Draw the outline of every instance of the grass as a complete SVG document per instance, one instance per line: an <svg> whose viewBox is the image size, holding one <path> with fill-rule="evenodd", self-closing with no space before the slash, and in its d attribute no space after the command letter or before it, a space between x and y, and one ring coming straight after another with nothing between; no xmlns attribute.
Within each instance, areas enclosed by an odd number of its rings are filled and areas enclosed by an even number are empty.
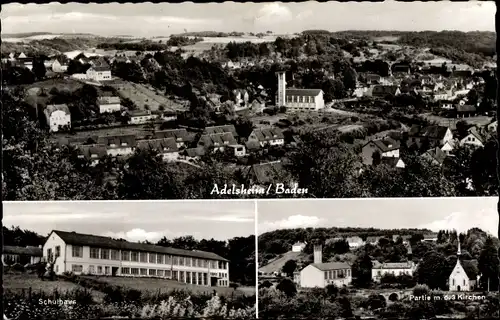
<svg viewBox="0 0 500 320"><path fill-rule="evenodd" d="M59 141L63 142L68 139L86 139L93 136L98 136L121 135L134 135L139 138L152 134L151 130L146 129L144 124L137 126L131 126L112 128L105 128L92 130L80 131L74 133L76 134L62 133L58 133L53 135L53 140Z"/></svg>
<svg viewBox="0 0 500 320"><path fill-rule="evenodd" d="M18 274L4 273L3 278L3 284L4 290L16 293L26 293L30 288L34 292L42 292L46 294L51 294L55 291L62 293L68 292L77 289L84 289L84 288L71 282L61 280L51 281L43 281L38 278L36 274L30 274L26 273ZM101 300L104 295L98 291L92 290L92 296L98 300Z"/></svg>
<svg viewBox="0 0 500 320"><path fill-rule="evenodd" d="M466 122L471 125L485 125L490 123L493 117L481 116L466 118L448 118L430 114L423 114L423 116L427 119L431 121L437 122L439 125L446 126L450 127L450 129L455 130L456 128L456 123L461 120Z"/></svg>
<svg viewBox="0 0 500 320"><path fill-rule="evenodd" d="M151 111L158 110L160 105L164 105L166 110L175 111L184 111L186 110L185 106L181 103L170 99L141 84L137 84L125 81L116 81L109 84L111 86L117 89L118 93L124 98L128 98L134 102L140 110L146 110L147 105Z"/></svg>
<svg viewBox="0 0 500 320"><path fill-rule="evenodd" d="M228 296L232 295L234 290L234 295L251 295L255 294L255 287L240 287L235 290L233 288L219 287L206 287L188 284L180 283L176 281L165 279L146 278L116 277L83 276L83 278L96 279L101 282L105 282L112 285L116 285L125 288L138 290L142 292L159 293L157 292L165 293L177 290L186 290L190 292L211 294L215 290L218 294Z"/></svg>

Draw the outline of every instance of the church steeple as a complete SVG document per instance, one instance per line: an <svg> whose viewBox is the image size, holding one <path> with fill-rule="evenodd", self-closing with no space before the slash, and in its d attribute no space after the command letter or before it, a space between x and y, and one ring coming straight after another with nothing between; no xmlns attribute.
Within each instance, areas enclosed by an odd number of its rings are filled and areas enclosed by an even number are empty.
<svg viewBox="0 0 500 320"><path fill-rule="evenodd" d="M457 239L458 245L457 256L459 257L461 254L460 240L459 238Z"/></svg>

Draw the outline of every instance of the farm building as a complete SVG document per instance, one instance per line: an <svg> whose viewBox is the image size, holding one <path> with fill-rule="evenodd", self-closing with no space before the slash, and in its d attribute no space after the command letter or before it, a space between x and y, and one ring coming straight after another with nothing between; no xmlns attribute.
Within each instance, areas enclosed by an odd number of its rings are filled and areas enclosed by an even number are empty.
<svg viewBox="0 0 500 320"><path fill-rule="evenodd" d="M349 264L341 262L332 262L322 263L322 246L318 245L314 247L314 263L308 265L300 271L300 286L303 288L313 288L315 287L324 288L328 285L332 284L340 287L345 285L346 286L350 284L352 280L351 266Z"/></svg>
<svg viewBox="0 0 500 320"><path fill-rule="evenodd" d="M214 286L229 287L229 265L228 260L216 254L209 252L184 250L148 244L130 242L123 240L117 240L107 237L63 231L53 230L43 247L43 256L48 262L55 258L54 269L57 275L67 272L114 276L145 277L155 277L171 279L184 283L206 286Z"/></svg>
<svg viewBox="0 0 500 320"><path fill-rule="evenodd" d="M279 107L283 106L292 111L316 111L325 108L324 96L323 98L324 92L320 89L300 89L294 88L286 89L286 82L285 71L277 72L278 80L278 89L276 95L276 105Z"/></svg>
<svg viewBox="0 0 500 320"><path fill-rule="evenodd" d="M24 265L27 264L35 264L40 262L43 255L41 245L40 247L26 246L28 247L10 246L2 246L2 261L3 265L9 265L17 263Z"/></svg>

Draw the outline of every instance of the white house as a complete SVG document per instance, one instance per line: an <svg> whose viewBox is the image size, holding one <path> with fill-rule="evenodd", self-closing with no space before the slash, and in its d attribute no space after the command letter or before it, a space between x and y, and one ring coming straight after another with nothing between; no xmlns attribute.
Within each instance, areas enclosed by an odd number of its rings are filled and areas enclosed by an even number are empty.
<svg viewBox="0 0 500 320"><path fill-rule="evenodd" d="M185 250L153 245L117 240L107 237L63 231L53 230L49 235L43 247L43 255L45 259L55 259L54 272L59 275L65 272L71 272L75 274L86 274L137 277L157 277L177 280L178 282L204 286L212 286L229 287L229 265L228 260L216 254L210 252Z"/></svg>
<svg viewBox="0 0 500 320"><path fill-rule="evenodd" d="M278 89L276 95L276 104L278 107L285 106L287 110L296 111L316 111L324 108L325 104L323 95L325 95L321 89L298 89L294 88L286 89L286 82L285 71L281 72L277 72L278 80Z"/></svg>
<svg viewBox="0 0 500 320"><path fill-rule="evenodd" d="M449 291L471 291L475 290L477 285L478 279L478 271L476 263L478 261L472 260L464 260L461 258L460 243L458 245L457 262L448 279Z"/></svg>
<svg viewBox="0 0 500 320"><path fill-rule="evenodd" d="M168 162L171 161L175 161L179 156L178 148L176 142L174 138L161 138L163 139L158 139L142 140L137 142L137 148L144 150L153 150L157 152L162 156L163 160Z"/></svg>
<svg viewBox="0 0 500 320"><path fill-rule="evenodd" d="M485 142L483 137L478 131L476 127L473 127L468 130L468 134L462 139L460 141L460 145L467 145L477 147L483 147Z"/></svg>
<svg viewBox="0 0 500 320"><path fill-rule="evenodd" d="M455 148L455 141L453 140L448 140L450 141L446 141L444 145L441 148L441 149L446 155L450 155L453 151Z"/></svg>
<svg viewBox="0 0 500 320"><path fill-rule="evenodd" d="M351 249L355 249L360 247L365 244L364 243L364 242L360 237L356 236L352 236L354 237L350 237L346 238L347 243L348 241L349 246Z"/></svg>
<svg viewBox="0 0 500 320"><path fill-rule="evenodd" d="M408 133L408 144L416 144L420 148L425 142L429 143L430 147L439 147L443 146L446 142L453 139L453 134L449 127L443 126L435 125L424 127L417 125L413 125Z"/></svg>
<svg viewBox="0 0 500 320"><path fill-rule="evenodd" d="M101 81L112 80L112 78L111 69L107 66L92 66L86 71L87 77L87 78L96 81Z"/></svg>
<svg viewBox="0 0 500 320"><path fill-rule="evenodd" d="M130 155L134 152L136 145L136 137L133 135L123 135L119 136L104 136L98 137L98 144L106 147L107 155L114 157L119 156L126 156Z"/></svg>
<svg viewBox="0 0 500 320"><path fill-rule="evenodd" d="M377 152L379 153L381 158L385 157L394 158L400 158L400 143L393 139L388 137L383 139L372 140L366 143L362 148L362 155L363 163L367 165L373 165L373 154Z"/></svg>
<svg viewBox="0 0 500 320"><path fill-rule="evenodd" d="M60 129L69 128L71 127L71 115L68 106L65 104L58 105L48 105L44 111L44 113L50 132L58 132Z"/></svg>
<svg viewBox="0 0 500 320"><path fill-rule="evenodd" d="M120 98L115 96L102 96L104 97L99 97L97 100L97 105L98 103L100 113L111 113L116 112L121 110Z"/></svg>
<svg viewBox="0 0 500 320"><path fill-rule="evenodd" d="M95 144L97 145L82 145L78 146L77 151L78 149L78 157L84 159L88 160L90 162L90 166L95 166L99 163L101 159L107 155L106 147L103 145L99 145Z"/></svg>
<svg viewBox="0 0 500 320"><path fill-rule="evenodd" d="M228 148L233 149L234 155L234 156L238 157L242 157L246 155L246 148L244 145L238 144L232 144L234 145L229 145Z"/></svg>
<svg viewBox="0 0 500 320"><path fill-rule="evenodd" d="M407 275L412 276L415 270L415 266L413 262L409 261L410 262L386 263L380 263L377 261L373 261L372 272L372 280L375 282L380 282L381 278L386 274L391 274L395 276Z"/></svg>
<svg viewBox="0 0 500 320"><path fill-rule="evenodd" d="M487 125L487 131L490 132L497 132L497 122L496 120Z"/></svg>
<svg viewBox="0 0 500 320"><path fill-rule="evenodd" d="M53 72L58 73L62 73L67 71L68 67L67 65L64 65L60 63L58 59L55 59L52 64L51 68Z"/></svg>
<svg viewBox="0 0 500 320"><path fill-rule="evenodd" d="M178 148L182 148L186 146L186 143L190 142L191 140L186 129L171 129L169 130L157 131L154 133L154 137L158 139L161 138L174 138L176 142Z"/></svg>
<svg viewBox="0 0 500 320"><path fill-rule="evenodd" d="M144 124L159 118L159 115L155 114L152 114L149 110L147 111L134 111L130 112L130 119L129 123L132 124Z"/></svg>
<svg viewBox="0 0 500 320"><path fill-rule="evenodd" d="M206 150L207 151L223 151L230 146L234 146L238 145L237 141L231 132L226 132L224 133L203 134L200 138L198 142L197 146Z"/></svg>
<svg viewBox="0 0 500 320"><path fill-rule="evenodd" d="M346 286L350 284L352 280L352 272L351 267L349 264L342 262L329 262L325 263L321 262L322 259L321 246L314 246L314 263L308 265L300 271L300 286L303 288L312 288L316 287L320 288L324 288L329 285L334 285L338 287Z"/></svg>
<svg viewBox="0 0 500 320"><path fill-rule="evenodd" d="M259 129L254 129L248 138L248 143L258 143L261 147L270 146L284 145L284 137L283 133L280 129L276 128L263 128Z"/></svg>
<svg viewBox="0 0 500 320"><path fill-rule="evenodd" d="M296 243L292 245L292 252L302 252L304 249L306 245L304 242L296 242Z"/></svg>

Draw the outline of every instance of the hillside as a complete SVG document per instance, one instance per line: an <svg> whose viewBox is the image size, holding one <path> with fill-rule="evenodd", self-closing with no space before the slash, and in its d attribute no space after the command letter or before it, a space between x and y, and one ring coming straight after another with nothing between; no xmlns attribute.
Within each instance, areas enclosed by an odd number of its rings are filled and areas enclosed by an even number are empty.
<svg viewBox="0 0 500 320"><path fill-rule="evenodd" d="M301 252L295 252L289 251L285 253L270 261L266 264L259 268L259 272L265 273L268 274L275 272L280 272L287 261L292 260L297 260L295 261L301 260L308 257L307 256L307 255Z"/></svg>

